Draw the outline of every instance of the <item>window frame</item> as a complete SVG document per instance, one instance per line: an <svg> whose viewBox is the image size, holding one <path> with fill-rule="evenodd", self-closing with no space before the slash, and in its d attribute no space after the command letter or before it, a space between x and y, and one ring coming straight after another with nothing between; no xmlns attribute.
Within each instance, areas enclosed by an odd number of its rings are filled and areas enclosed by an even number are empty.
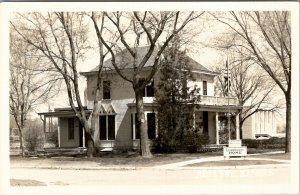
<svg viewBox="0 0 300 195"><path fill-rule="evenodd" d="M152 79L145 87L143 91L143 97L151 97L155 97L155 90L154 79ZM139 82L139 84L145 81L145 78L140 78L138 82ZM150 96L147 94L151 91L149 90L153 90L153 96L151 93L151 96Z"/></svg>
<svg viewBox="0 0 300 195"><path fill-rule="evenodd" d="M131 113L131 131L132 129L131 133L132 137L131 135L132 140L140 140L140 138L141 134L137 131L137 113ZM147 130L148 135L148 139L150 140L149 135L149 131L148 133L149 129L148 118L148 114L154 114L154 128L155 126L154 133L154 137L157 138L157 113L155 112L147 112L143 113L145 114ZM153 140L153 139L152 137L151 140Z"/></svg>
<svg viewBox="0 0 300 195"><path fill-rule="evenodd" d="M116 138L116 114L100 114L99 117L99 140L102 141L114 141ZM102 130L101 132L103 125L102 127L101 125L101 118L105 117L105 129L104 136L105 134L105 138L104 140L102 136L101 135ZM109 123L110 117L113 117L113 125L112 127L108 126L112 123ZM113 133L109 133L109 130L113 131ZM112 135L113 135L113 138L109 136Z"/></svg>
<svg viewBox="0 0 300 195"><path fill-rule="evenodd" d="M102 86L102 99L105 100L110 100L111 98L111 81L109 80L104 80Z"/></svg>
<svg viewBox="0 0 300 195"><path fill-rule="evenodd" d="M203 95L207 96L208 93L206 92L208 92L207 87L207 81L205 80L204 79L202 83L204 84L202 84L203 88Z"/></svg>

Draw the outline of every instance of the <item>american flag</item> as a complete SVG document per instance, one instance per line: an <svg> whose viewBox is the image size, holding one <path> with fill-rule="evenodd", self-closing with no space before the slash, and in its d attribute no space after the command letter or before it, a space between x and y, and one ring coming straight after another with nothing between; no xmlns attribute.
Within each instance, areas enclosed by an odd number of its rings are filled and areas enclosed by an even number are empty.
<svg viewBox="0 0 300 195"><path fill-rule="evenodd" d="M224 77L224 87L223 85L224 96L228 96L229 95L230 87L231 87L230 74L228 66L228 60L226 60L225 68L226 67L224 70L224 75L223 73Z"/></svg>

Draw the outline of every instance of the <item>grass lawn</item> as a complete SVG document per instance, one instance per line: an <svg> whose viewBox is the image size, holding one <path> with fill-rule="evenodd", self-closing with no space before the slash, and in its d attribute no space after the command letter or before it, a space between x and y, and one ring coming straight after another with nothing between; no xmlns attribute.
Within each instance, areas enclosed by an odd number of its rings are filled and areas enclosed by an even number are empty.
<svg viewBox="0 0 300 195"><path fill-rule="evenodd" d="M134 154L128 155L127 153L123 154L114 154L108 153L101 156L97 156L92 158L80 157L51 157L53 158L47 157L41 157L35 158L23 157L25 158L15 156L10 158L13 165L17 164L21 164L44 165L58 165L62 163L67 163L74 164L82 162L86 162L86 163L90 162L99 164L101 166L118 166L116 165L128 166L145 167L165 164L179 162L186 160L189 160L206 156L215 156L212 154L187 154L189 153L181 154L154 154L152 158L141 158L138 154Z"/></svg>
<svg viewBox="0 0 300 195"><path fill-rule="evenodd" d="M274 161L268 160L224 160L220 161L210 161L198 163L191 164L184 166L187 167L209 167L226 166L239 166L254 165L258 165L275 164L282 164L282 163Z"/></svg>
<svg viewBox="0 0 300 195"><path fill-rule="evenodd" d="M269 159L284 160L291 160L291 155L289 154L284 153L281 153L277 154L261 154L257 155L249 156L249 158L264 158Z"/></svg>
<svg viewBox="0 0 300 195"><path fill-rule="evenodd" d="M201 153L183 153L161 154L153 154L153 158L143 158L138 155L140 154L135 152L115 153L110 152L99 155L92 158L87 158L84 156L74 156L76 157L68 156L68 157L61 155L57 157L41 157L33 158L27 157L11 156L11 162L13 165L25 163L25 164L40 165L46 165L50 164L54 165L58 165L65 162L68 163L74 163L74 164L82 162L88 163L89 162L96 163L102 166L119 166L117 165L127 166L146 167L160 165L179 162L198 158L216 156L223 156L223 149L218 151L209 152ZM261 158L284 159L289 159L290 157L285 154L281 154L267 155L263 154L253 156L253 158ZM277 150L256 150L250 149L250 153L261 153L265 152L276 151Z"/></svg>

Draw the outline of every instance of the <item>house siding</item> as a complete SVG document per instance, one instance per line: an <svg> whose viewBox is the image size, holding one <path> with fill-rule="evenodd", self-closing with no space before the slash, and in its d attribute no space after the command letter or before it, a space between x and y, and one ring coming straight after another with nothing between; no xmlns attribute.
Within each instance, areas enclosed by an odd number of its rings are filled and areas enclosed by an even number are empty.
<svg viewBox="0 0 300 195"><path fill-rule="evenodd" d="M60 130L60 147L79 147L80 144L79 139L79 120L76 118L74 118L74 139L70 140L68 138L68 119L70 118L60 118L59 122Z"/></svg>
<svg viewBox="0 0 300 195"><path fill-rule="evenodd" d="M275 117L275 113L271 111L266 111L262 110L264 111L259 111L253 114L253 115L246 119L243 125L243 139L255 139L255 135L258 134L268 134L272 136L276 136L277 134L276 129L277 125Z"/></svg>
<svg viewBox="0 0 300 195"><path fill-rule="evenodd" d="M115 141L107 140L99 140L99 121L96 122L96 130L94 135L95 139L95 147L110 147L119 146L123 147L132 146L136 141L132 140L131 114L136 112L136 109L134 108L129 109L127 104L135 102L135 94L131 83L127 82L116 73L111 73L107 74L104 74L101 83L104 80L110 80L111 84L111 100L102 100L103 91L102 93L102 87L101 87L99 100L103 106L112 105L115 110L116 114L115 123ZM203 81L207 81L207 96L214 96L214 78L215 77L201 74L194 74L196 81L189 81L188 86L191 87L197 86L200 90L199 95L203 95ZM96 87L97 79L96 75L87 76L87 87L86 91L87 95L87 106L89 109L93 109L93 102L95 95L95 91ZM209 131L210 143L216 143L215 135L216 137L215 126L215 115L213 112L209 112L208 119L209 123L208 125ZM154 77L154 85L156 90L158 89L158 85L160 81L161 75L159 71ZM196 116L196 124L203 121L202 116ZM147 72L141 73L141 78L146 77ZM153 109L149 110L145 108L145 112L153 112ZM145 98L146 101L152 101L152 98ZM203 126L201 130L203 132Z"/></svg>

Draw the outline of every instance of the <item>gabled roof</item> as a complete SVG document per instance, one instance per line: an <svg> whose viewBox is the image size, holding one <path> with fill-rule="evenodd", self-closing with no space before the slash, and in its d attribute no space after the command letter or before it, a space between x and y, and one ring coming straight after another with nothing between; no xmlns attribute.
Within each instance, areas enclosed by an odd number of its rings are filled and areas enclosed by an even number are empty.
<svg viewBox="0 0 300 195"><path fill-rule="evenodd" d="M117 65L118 64L120 64L122 69L124 69L129 68L127 69L133 68L132 66L133 62L133 58L127 49L125 49L115 55ZM218 74L218 73L211 71L190 57L186 56L192 68L192 71L198 71L211 74ZM148 50L149 46L143 46L145 47L141 47L137 48L137 65L141 62L143 58L146 54ZM157 48L155 48L154 51L144 67L149 67L153 65L157 51ZM107 69L113 69L111 62L111 58L107 60L105 60L103 66L104 70ZM87 72L81 72L82 75L86 75L86 73L95 72L99 70L99 66L98 66L93 69Z"/></svg>

